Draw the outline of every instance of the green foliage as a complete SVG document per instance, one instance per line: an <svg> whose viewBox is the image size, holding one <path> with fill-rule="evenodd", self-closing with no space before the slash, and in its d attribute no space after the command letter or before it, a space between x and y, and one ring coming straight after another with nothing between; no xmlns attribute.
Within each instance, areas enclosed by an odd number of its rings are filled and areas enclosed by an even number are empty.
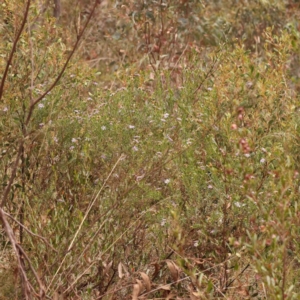
<svg viewBox="0 0 300 300"><path fill-rule="evenodd" d="M57 22L45 7L43 16L39 16L39 8L32 4L26 29L21 37L9 71L0 106L0 161L1 195L6 190L22 140L20 163L4 209L11 217L9 221L33 268L37 270L49 296L58 298L62 294L67 299L123 299L132 295L133 299L184 297L192 299L214 299L224 296L231 299L298 299L300 293L299 276L299 111L297 63L299 35L291 8L283 1L182 1L137 1L117 2L114 9L109 1L104 2L80 47L76 59L69 64L60 81L35 107L30 123L24 129L32 101L46 90L57 78L71 48L74 28L63 26L75 15L79 29L87 16L83 14L83 2L63 12L64 18ZM0 75L4 72L8 55L22 16L17 14L0 26L0 56L6 59L0 65ZM1 264L0 277L7 280L0 298L7 299L13 297L15 274L7 271L11 263L6 258L12 254L5 232L1 233ZM91 48L95 47L96 30L103 40L92 58ZM8 12L22 6L16 1L3 5ZM25 261L30 281L35 288L39 285ZM97 60L92 69L82 58ZM108 53L104 63L101 59L103 53ZM290 1L294 10L297 4Z"/></svg>

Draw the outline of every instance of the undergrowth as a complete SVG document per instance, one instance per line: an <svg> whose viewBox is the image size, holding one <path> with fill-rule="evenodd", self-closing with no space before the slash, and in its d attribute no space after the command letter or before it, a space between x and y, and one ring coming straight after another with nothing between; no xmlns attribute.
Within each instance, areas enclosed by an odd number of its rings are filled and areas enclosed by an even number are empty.
<svg viewBox="0 0 300 300"><path fill-rule="evenodd" d="M187 51L177 57L176 64L157 64L149 50L143 57L146 67L130 64L113 74L103 74L79 59L70 62L56 85L44 94L59 75L71 49L55 19L48 17L34 27L30 27L39 16L37 8L33 7L10 66L0 98L0 128L2 216L0 275L0 299L22 299L27 295L19 273L23 270L27 275L32 299L218 299L298 299L300 292L299 281L299 131L299 100L297 94L297 77L293 68L299 48L299 35L292 27L262 29L260 45L251 49L248 38L233 42L217 38L207 47L190 43ZM21 19L15 16L15 26L8 21L1 28L1 56L7 58L6 49L11 49ZM7 220L19 245L14 260L14 242L3 220ZM271 5L264 8L283 11L280 5ZM132 26L143 24L141 13ZM7 60L0 64L0 73L4 74ZM181 27L188 21L181 19Z"/></svg>

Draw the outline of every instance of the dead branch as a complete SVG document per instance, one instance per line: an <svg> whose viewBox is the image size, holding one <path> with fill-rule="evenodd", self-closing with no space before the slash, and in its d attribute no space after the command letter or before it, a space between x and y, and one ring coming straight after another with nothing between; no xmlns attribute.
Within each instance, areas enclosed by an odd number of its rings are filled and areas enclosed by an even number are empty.
<svg viewBox="0 0 300 300"><path fill-rule="evenodd" d="M27 21L31 0L28 0L27 2L25 11L21 26L18 32L14 42L8 59L3 75L0 86L0 100L1 102L4 91L4 87L6 79L8 74L9 68L12 62L13 57L17 47L18 42L24 29L25 25Z"/></svg>

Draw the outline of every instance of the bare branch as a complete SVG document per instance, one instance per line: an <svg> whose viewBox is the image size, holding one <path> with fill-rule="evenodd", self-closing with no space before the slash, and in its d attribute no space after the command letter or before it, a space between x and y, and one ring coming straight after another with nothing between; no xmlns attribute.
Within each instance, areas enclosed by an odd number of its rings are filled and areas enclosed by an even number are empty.
<svg viewBox="0 0 300 300"><path fill-rule="evenodd" d="M16 244L17 247L21 253L25 258L26 259L29 266L37 281L39 285L40 291L39 296L42 300L45 295L45 288L40 279L38 275L33 267L31 262L25 251L23 249L19 244Z"/></svg>
<svg viewBox="0 0 300 300"><path fill-rule="evenodd" d="M24 15L21 26L18 32L9 56L6 66L5 71L4 71L0 86L0 101L1 101L4 91L4 87L6 79L8 74L9 68L12 62L16 49L18 42L24 29L25 25L27 21L31 0L28 0L27 3Z"/></svg>
<svg viewBox="0 0 300 300"><path fill-rule="evenodd" d="M27 117L25 122L25 126L27 126L28 125L35 107L51 90L55 87L62 77L70 61L74 54L89 23L92 17L93 16L97 6L102 1L98 0L95 0L94 5L85 24L83 28L77 37L77 39L74 46L65 63L62 69L54 81L46 91L31 103Z"/></svg>
<svg viewBox="0 0 300 300"><path fill-rule="evenodd" d="M46 240L47 239L39 235L34 233L21 223L9 214L5 212L3 213L10 218L20 226L27 232L33 236L38 238L44 241L45 245L46 243L51 249L57 253L57 250Z"/></svg>
<svg viewBox="0 0 300 300"><path fill-rule="evenodd" d="M23 287L23 292L26 299L27 300L31 299L30 295L31 293L31 289L29 284L27 283L29 282L23 265L19 250L18 244L15 238L13 231L6 218L4 210L0 207L0 219L3 225L4 230L11 244L16 256L18 264L18 267Z"/></svg>
<svg viewBox="0 0 300 300"><path fill-rule="evenodd" d="M11 187L16 176L17 171L20 159L22 153L22 149L24 144L24 140L23 138L20 142L19 148L18 151L17 156L13 165L12 172L7 185L3 193L2 201L0 206L1 208L5 206L7 201L8 196L11 189Z"/></svg>
<svg viewBox="0 0 300 300"><path fill-rule="evenodd" d="M54 9L53 13L54 17L58 19L60 17L61 13L61 0L54 0Z"/></svg>

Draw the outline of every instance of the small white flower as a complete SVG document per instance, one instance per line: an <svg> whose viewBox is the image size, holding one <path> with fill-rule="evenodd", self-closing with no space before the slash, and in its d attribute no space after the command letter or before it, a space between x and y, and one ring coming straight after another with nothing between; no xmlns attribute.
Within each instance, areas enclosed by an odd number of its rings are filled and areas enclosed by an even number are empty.
<svg viewBox="0 0 300 300"><path fill-rule="evenodd" d="M245 157L249 158L251 156L250 153L246 153L245 156Z"/></svg>
<svg viewBox="0 0 300 300"><path fill-rule="evenodd" d="M169 116L169 113L166 113L163 115L166 120Z"/></svg>
<svg viewBox="0 0 300 300"><path fill-rule="evenodd" d="M133 125L129 125L129 127L128 125L129 129L134 129L136 127Z"/></svg>
<svg viewBox="0 0 300 300"><path fill-rule="evenodd" d="M166 219L164 217L161 221L161 226L164 226L166 223Z"/></svg>
<svg viewBox="0 0 300 300"><path fill-rule="evenodd" d="M77 143L79 141L75 138L72 138L71 142L73 143Z"/></svg>
<svg viewBox="0 0 300 300"><path fill-rule="evenodd" d="M137 146L135 146L131 149L136 152L139 150Z"/></svg>
<svg viewBox="0 0 300 300"><path fill-rule="evenodd" d="M264 164L266 161L263 157L260 161L261 164Z"/></svg>
<svg viewBox="0 0 300 300"><path fill-rule="evenodd" d="M68 149L72 151L72 150L76 147L72 146Z"/></svg>
<svg viewBox="0 0 300 300"><path fill-rule="evenodd" d="M170 183L170 179L165 179L164 182L165 184L169 184Z"/></svg>
<svg viewBox="0 0 300 300"><path fill-rule="evenodd" d="M212 91L212 88L210 87L207 88L208 91Z"/></svg>
<svg viewBox="0 0 300 300"><path fill-rule="evenodd" d="M39 126L40 128L44 127L45 124L44 123L40 123Z"/></svg>
<svg viewBox="0 0 300 300"><path fill-rule="evenodd" d="M58 143L58 139L59 138L55 137L53 139L55 143Z"/></svg>
<svg viewBox="0 0 300 300"><path fill-rule="evenodd" d="M90 97L87 98L88 101L92 101L93 99Z"/></svg>
<svg viewBox="0 0 300 300"><path fill-rule="evenodd" d="M194 241L194 247L198 247L199 245L199 241Z"/></svg>
<svg viewBox="0 0 300 300"><path fill-rule="evenodd" d="M103 126L100 128L104 131L107 129L106 126Z"/></svg>
<svg viewBox="0 0 300 300"><path fill-rule="evenodd" d="M208 185L208 189L213 189L213 186L212 185Z"/></svg>
<svg viewBox="0 0 300 300"><path fill-rule="evenodd" d="M189 138L186 143L188 146L192 144L192 139Z"/></svg>
<svg viewBox="0 0 300 300"><path fill-rule="evenodd" d="M8 107L4 107L3 110L3 112L7 112L8 111Z"/></svg>
<svg viewBox="0 0 300 300"><path fill-rule="evenodd" d="M38 106L40 108L44 108L44 104L43 103L39 103Z"/></svg>
<svg viewBox="0 0 300 300"><path fill-rule="evenodd" d="M239 202L235 202L234 204L236 207L241 208L242 207L246 205Z"/></svg>
<svg viewBox="0 0 300 300"><path fill-rule="evenodd" d="M162 122L166 122L166 120L165 119L161 119Z"/></svg>

